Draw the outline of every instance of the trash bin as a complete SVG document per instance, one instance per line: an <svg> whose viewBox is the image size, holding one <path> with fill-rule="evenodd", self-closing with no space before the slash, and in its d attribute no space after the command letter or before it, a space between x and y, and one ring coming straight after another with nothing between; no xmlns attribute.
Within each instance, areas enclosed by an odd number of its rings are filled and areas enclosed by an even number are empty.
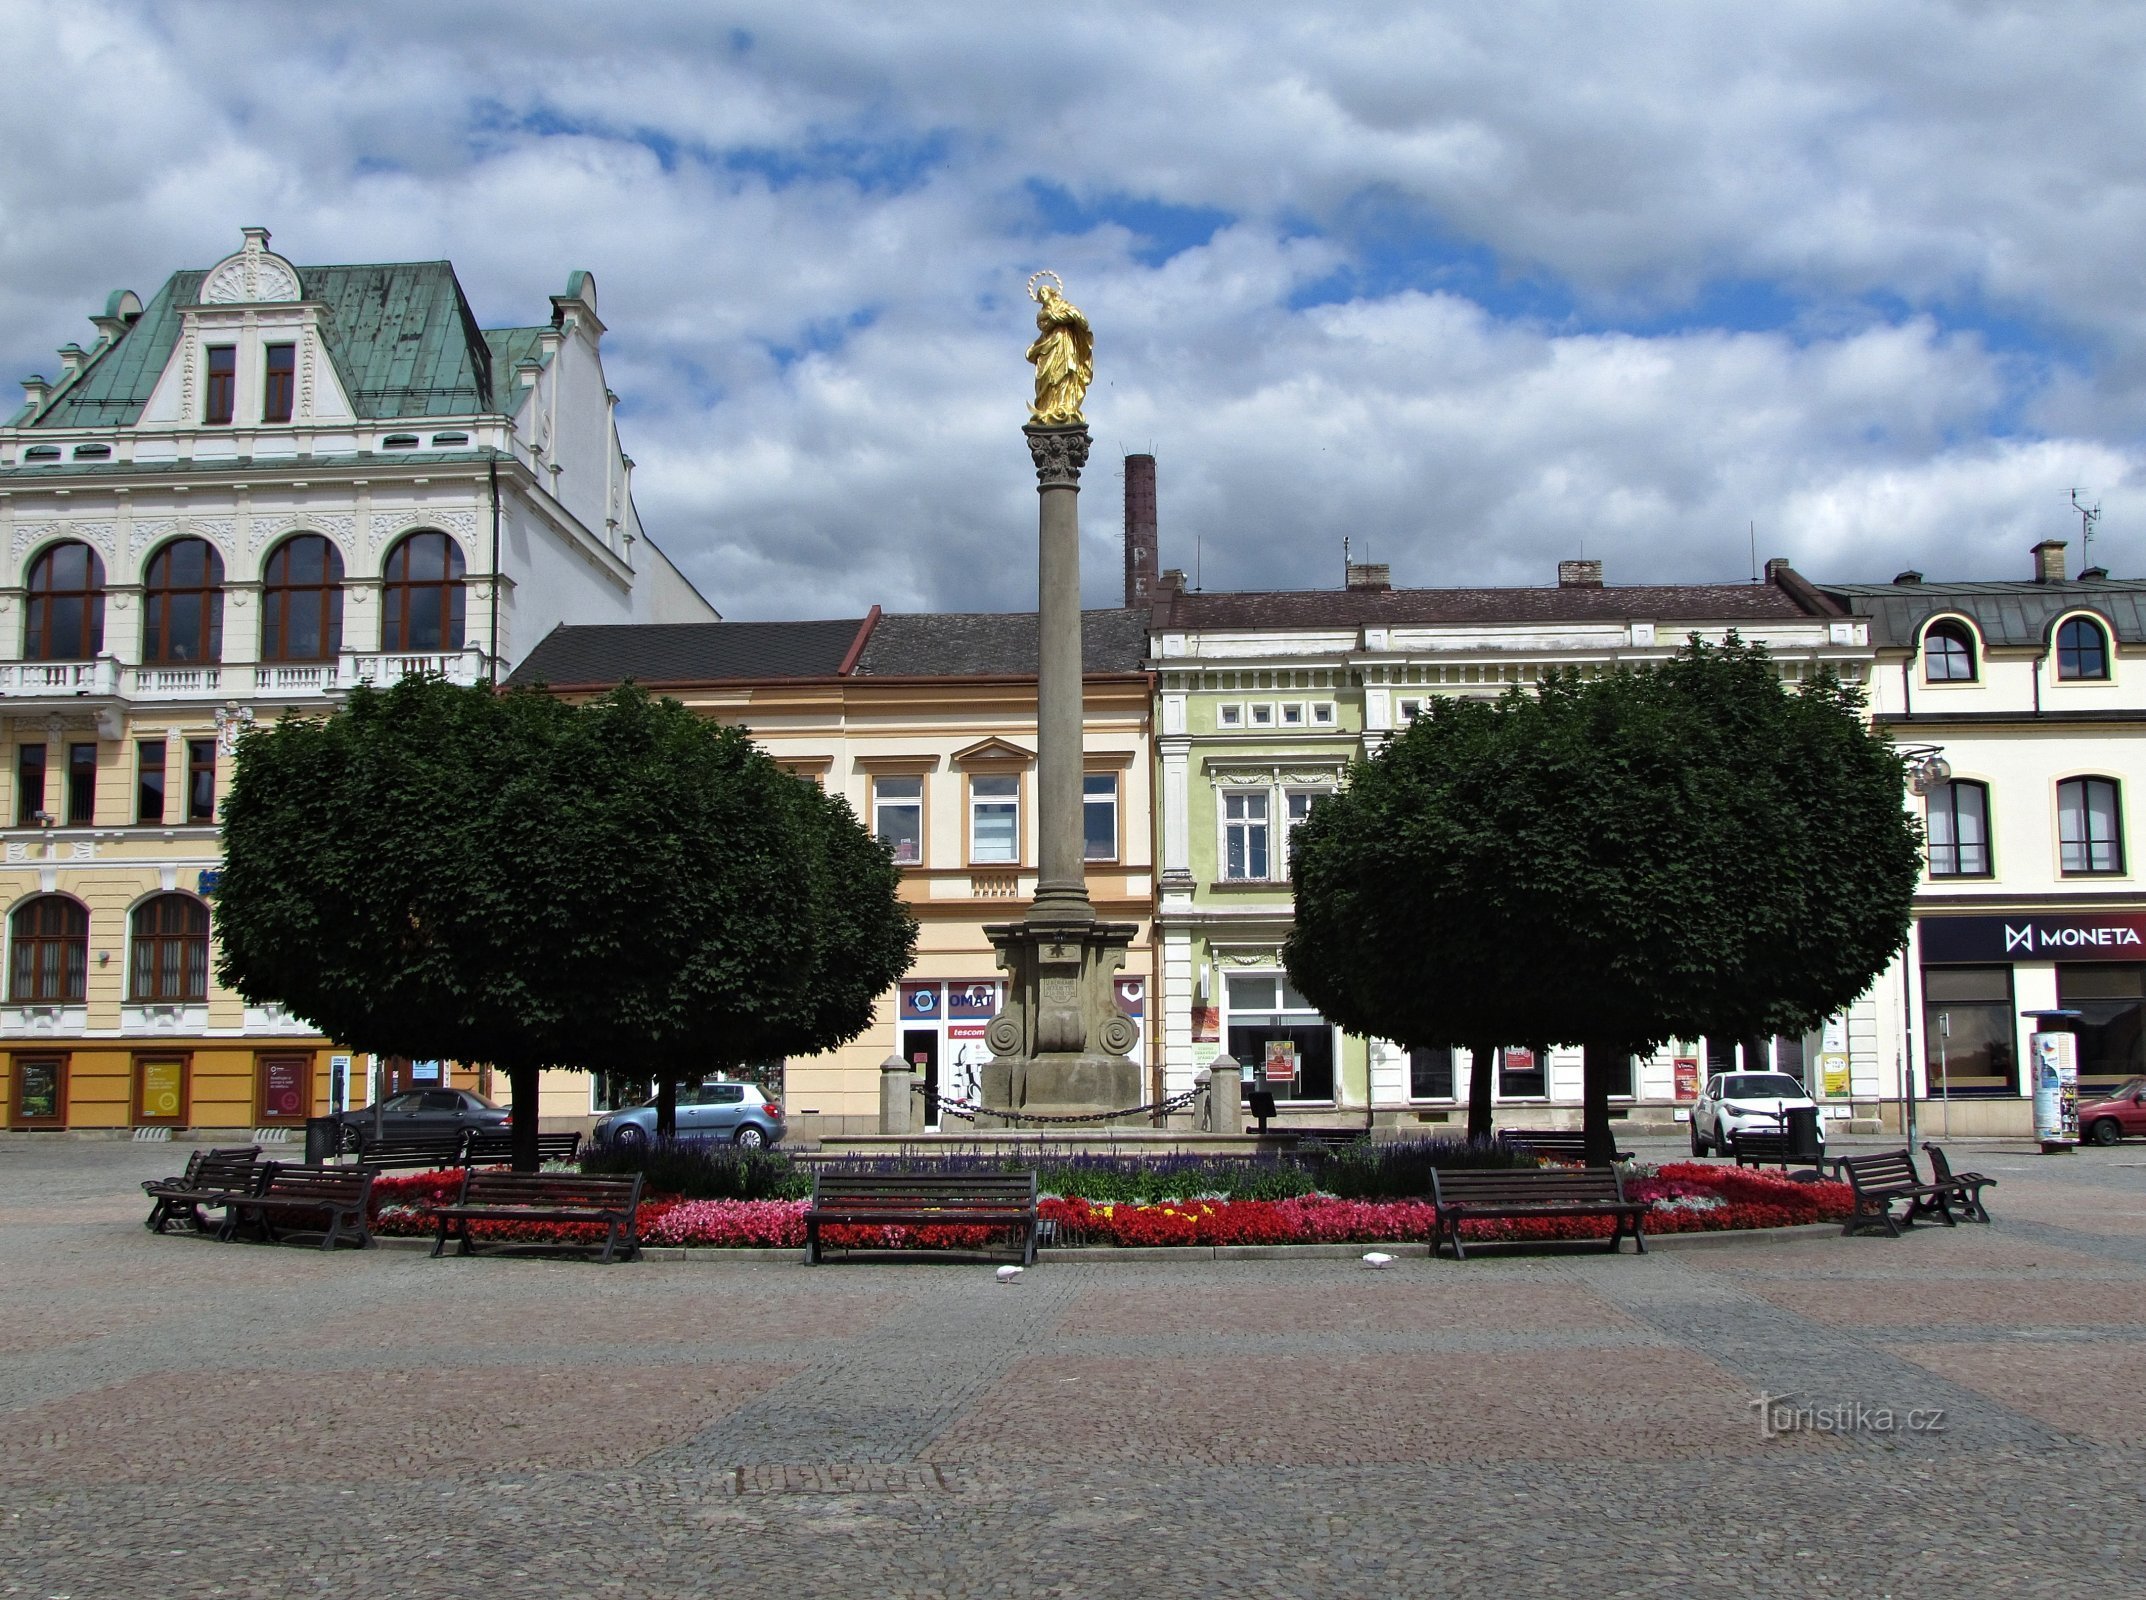
<svg viewBox="0 0 2146 1600"><path fill-rule="evenodd" d="M1820 1112L1816 1106L1791 1107L1783 1109L1788 1159L1817 1162L1822 1153L1819 1129Z"/></svg>
<svg viewBox="0 0 2146 1600"><path fill-rule="evenodd" d="M309 1117L306 1123L304 1157L304 1165L317 1167L340 1155L342 1142L341 1125L334 1117Z"/></svg>

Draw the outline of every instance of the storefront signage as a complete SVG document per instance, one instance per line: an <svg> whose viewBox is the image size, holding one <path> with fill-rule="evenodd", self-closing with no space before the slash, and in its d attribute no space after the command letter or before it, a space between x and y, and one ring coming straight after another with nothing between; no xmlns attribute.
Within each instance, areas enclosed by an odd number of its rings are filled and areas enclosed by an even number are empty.
<svg viewBox="0 0 2146 1600"><path fill-rule="evenodd" d="M1922 960L1927 964L2039 961L2146 961L2146 913L2106 913L2102 914L2021 914L2010 916L1926 917L1919 920Z"/></svg>
<svg viewBox="0 0 2146 1600"><path fill-rule="evenodd" d="M936 983L920 983L908 982L901 985L901 1013L905 1019L920 1020L937 1020L940 1015L940 985Z"/></svg>
<svg viewBox="0 0 2146 1600"><path fill-rule="evenodd" d="M17 1114L22 1121L57 1121L60 1117L60 1088L62 1077L59 1063L51 1061L25 1061L18 1058Z"/></svg>
<svg viewBox="0 0 2146 1600"><path fill-rule="evenodd" d="M139 1118L143 1121L178 1121L182 1111L184 1062L176 1059L143 1060L139 1065Z"/></svg>
<svg viewBox="0 0 2146 1600"><path fill-rule="evenodd" d="M1851 1093L1851 1058L1847 1053L1828 1051L1821 1054L1821 1074L1824 1094L1829 1098L1845 1098Z"/></svg>
<svg viewBox="0 0 2146 1600"><path fill-rule="evenodd" d="M300 1056L269 1057L262 1062L261 1110L264 1118L270 1120L297 1120L306 1114L310 1058Z"/></svg>
<svg viewBox="0 0 2146 1600"><path fill-rule="evenodd" d="M1698 1095L1699 1061L1696 1056L1678 1056L1673 1059L1673 1081L1675 1098L1680 1101L1695 1101Z"/></svg>

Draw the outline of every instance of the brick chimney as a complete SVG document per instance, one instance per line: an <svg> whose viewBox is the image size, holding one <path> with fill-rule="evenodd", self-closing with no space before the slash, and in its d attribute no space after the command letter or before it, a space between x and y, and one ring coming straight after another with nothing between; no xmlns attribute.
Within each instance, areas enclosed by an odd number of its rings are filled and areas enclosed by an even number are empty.
<svg viewBox="0 0 2146 1600"><path fill-rule="evenodd" d="M1158 596L1159 538L1155 457L1151 454L1134 454L1124 457L1124 606L1131 607L1147 606Z"/></svg>
<svg viewBox="0 0 2146 1600"><path fill-rule="evenodd" d="M1346 564L1346 588L1352 591L1387 591L1391 589L1389 564L1383 563L1365 563L1351 562Z"/></svg>
<svg viewBox="0 0 2146 1600"><path fill-rule="evenodd" d="M2066 577L2065 552L2068 544L2060 540L2043 540L2031 548L2035 559L2035 581L2042 584L2063 583Z"/></svg>
<svg viewBox="0 0 2146 1600"><path fill-rule="evenodd" d="M1558 587L1563 588L1585 588L1598 589L1604 587L1603 564L1600 560L1576 559L1558 562Z"/></svg>

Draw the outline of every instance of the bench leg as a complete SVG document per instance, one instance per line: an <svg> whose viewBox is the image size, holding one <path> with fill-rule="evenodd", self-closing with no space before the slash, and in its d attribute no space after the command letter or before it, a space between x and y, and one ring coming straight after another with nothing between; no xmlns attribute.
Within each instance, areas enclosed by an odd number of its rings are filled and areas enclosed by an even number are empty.
<svg viewBox="0 0 2146 1600"><path fill-rule="evenodd" d="M1631 1220L1631 1235L1635 1244L1635 1253L1642 1255L1648 1253L1644 1233L1644 1213L1635 1213Z"/></svg>
<svg viewBox="0 0 2146 1600"><path fill-rule="evenodd" d="M1025 1228L1023 1266L1034 1266L1037 1258L1037 1224L1035 1219L1030 1219Z"/></svg>
<svg viewBox="0 0 2146 1600"><path fill-rule="evenodd" d="M449 1220L443 1216L437 1220L435 1243L428 1259L438 1259L442 1254L449 1237Z"/></svg>
<svg viewBox="0 0 2146 1600"><path fill-rule="evenodd" d="M329 1225L323 1236L320 1248L325 1252L332 1252L339 1238L343 1219L343 1212L331 1209Z"/></svg>
<svg viewBox="0 0 2146 1600"><path fill-rule="evenodd" d="M805 1264L814 1265L821 1263L821 1255L818 1224L815 1220L808 1219L806 1225Z"/></svg>

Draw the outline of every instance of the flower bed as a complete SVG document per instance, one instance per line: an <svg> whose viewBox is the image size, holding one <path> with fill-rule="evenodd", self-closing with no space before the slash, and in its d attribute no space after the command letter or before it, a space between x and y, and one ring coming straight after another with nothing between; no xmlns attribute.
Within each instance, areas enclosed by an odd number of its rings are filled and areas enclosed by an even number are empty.
<svg viewBox="0 0 2146 1600"><path fill-rule="evenodd" d="M1116 1203L1047 1196L1040 1214L1056 1223L1061 1245L1133 1246L1423 1242L1435 1235L1435 1211L1429 1200L1356 1200L1313 1194L1274 1200L1187 1199L1149 1203ZM1846 1219L1852 1199L1848 1185L1830 1182L1804 1183L1773 1175L1702 1163L1674 1163L1651 1172L1639 1168L1626 1181L1627 1196L1650 1203L1646 1231L1657 1234L1752 1229ZM645 1245L706 1248L803 1248L806 1199L690 1200L660 1194L642 1200L638 1229ZM455 1195L460 1174L449 1172L383 1177L374 1183L375 1231L390 1235L422 1235L432 1231L416 1207ZM969 1248L990 1244L994 1230L978 1227L843 1226L825 1230L827 1243L852 1247ZM1612 1230L1607 1218L1553 1218L1464 1223L1463 1238L1483 1242L1603 1238ZM504 1241L575 1243L601 1239L601 1230L587 1224L477 1224L476 1237Z"/></svg>

